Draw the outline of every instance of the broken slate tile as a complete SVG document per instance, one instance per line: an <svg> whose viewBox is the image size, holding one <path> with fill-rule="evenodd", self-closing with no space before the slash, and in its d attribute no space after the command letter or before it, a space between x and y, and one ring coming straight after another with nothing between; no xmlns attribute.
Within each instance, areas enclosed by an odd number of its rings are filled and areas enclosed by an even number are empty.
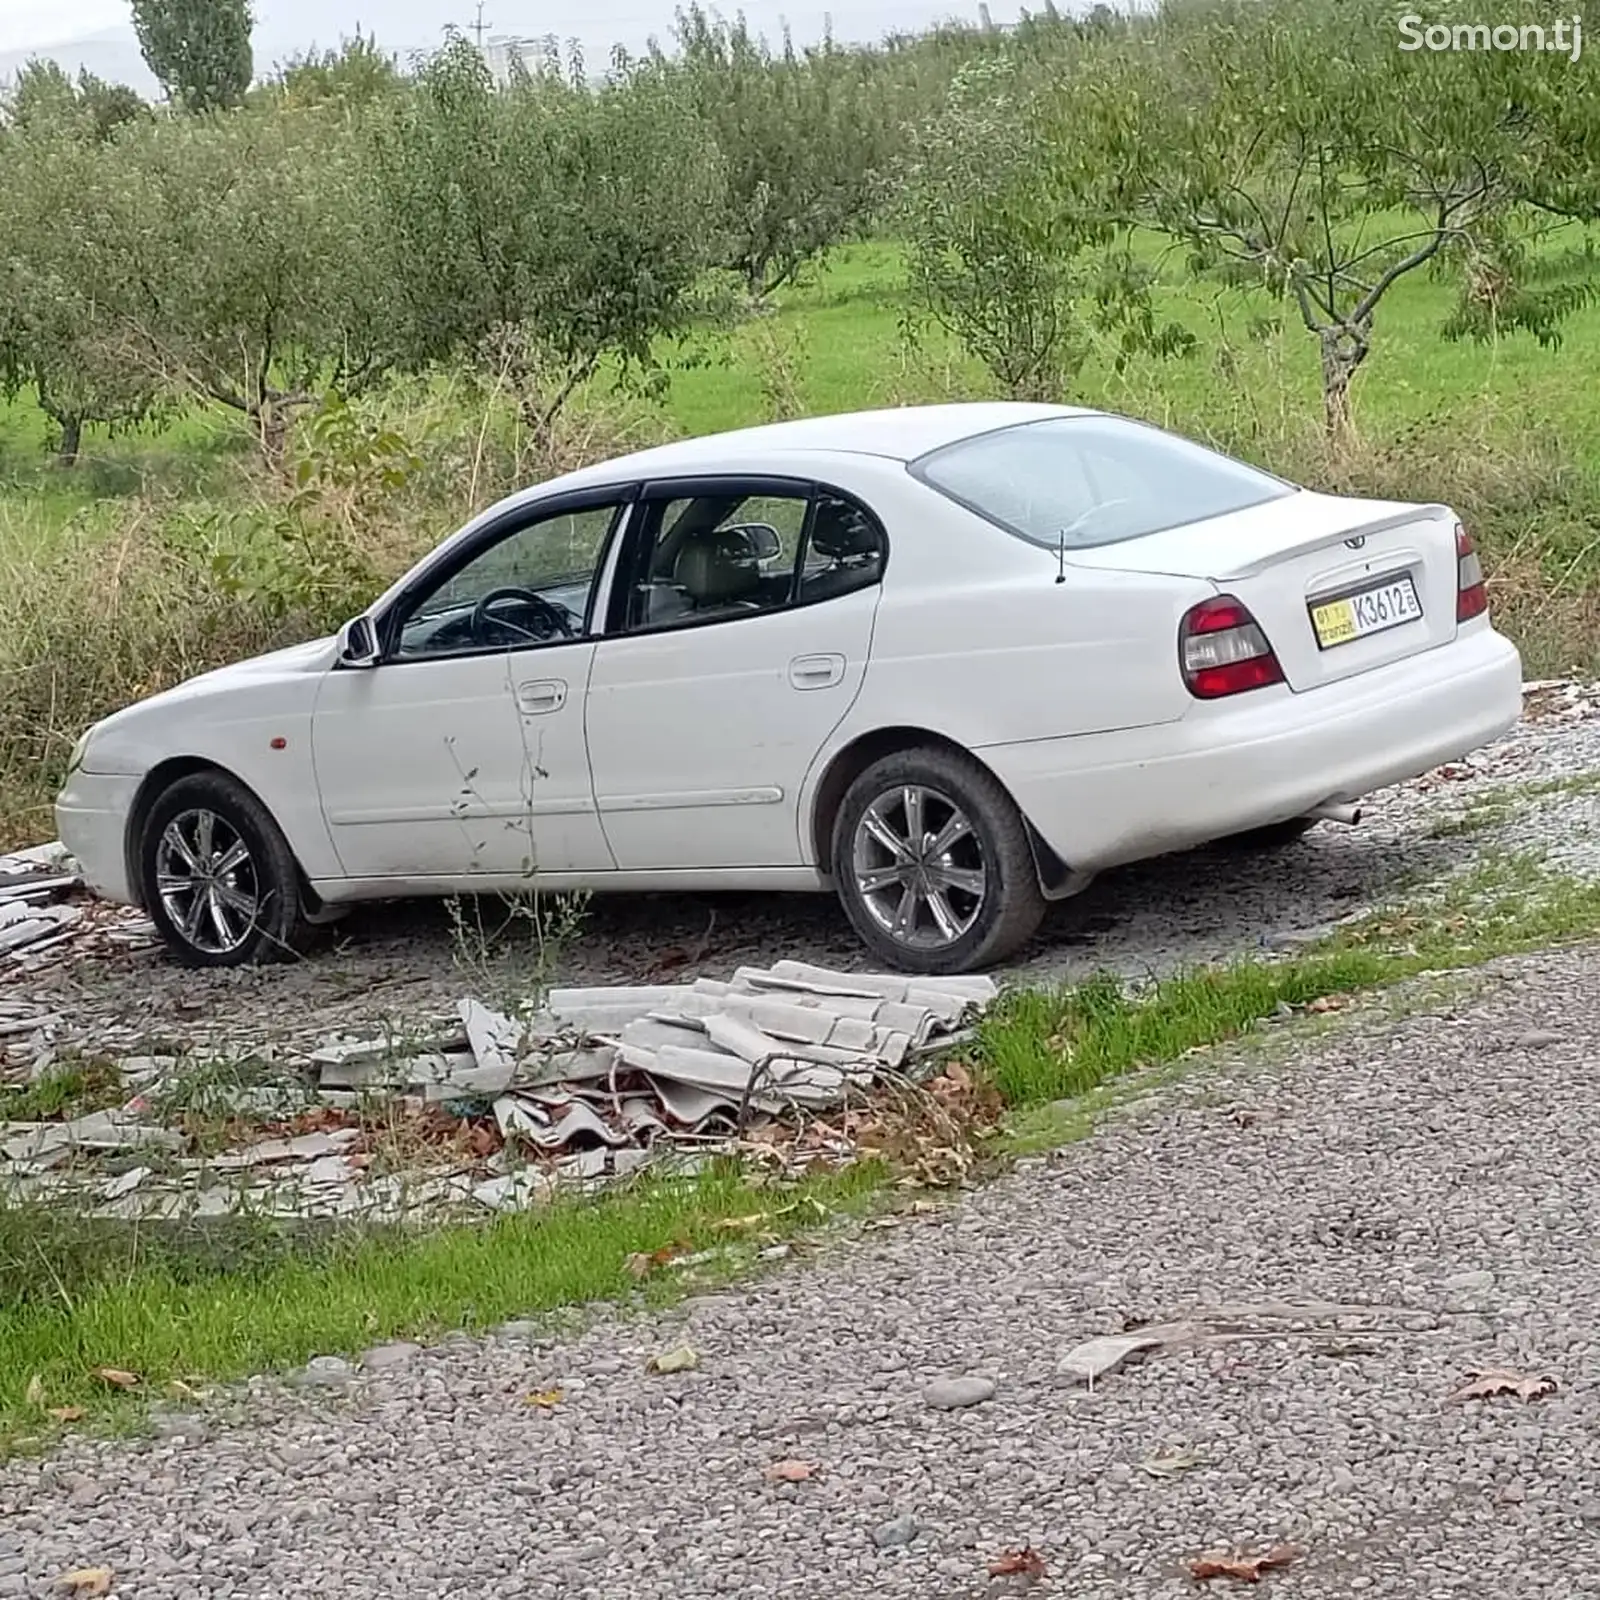
<svg viewBox="0 0 1600 1600"><path fill-rule="evenodd" d="M525 1169L520 1172L489 1180L475 1186L471 1192L472 1200L495 1211L512 1211L526 1209L548 1197L554 1187L549 1177L542 1172Z"/></svg>
<svg viewBox="0 0 1600 1600"><path fill-rule="evenodd" d="M330 1132L320 1132L296 1136L288 1139L266 1140L240 1150L224 1152L209 1159L209 1165L215 1170L228 1171L287 1161L311 1161L336 1153L360 1138L360 1129L340 1129Z"/></svg>

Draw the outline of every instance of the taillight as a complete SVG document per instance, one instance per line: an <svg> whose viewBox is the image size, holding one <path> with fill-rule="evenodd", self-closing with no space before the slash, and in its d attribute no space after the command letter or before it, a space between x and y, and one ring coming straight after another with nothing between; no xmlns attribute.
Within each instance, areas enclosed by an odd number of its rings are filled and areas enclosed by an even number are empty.
<svg viewBox="0 0 1600 1600"><path fill-rule="evenodd" d="M1458 592L1456 612L1458 625L1483 614L1488 610L1486 587L1481 560L1471 537L1459 522L1455 528L1458 569Z"/></svg>
<svg viewBox="0 0 1600 1600"><path fill-rule="evenodd" d="M1180 626L1180 658L1186 686L1196 698L1215 699L1283 682L1283 671L1260 626L1242 603L1228 595L1199 603L1186 614Z"/></svg>

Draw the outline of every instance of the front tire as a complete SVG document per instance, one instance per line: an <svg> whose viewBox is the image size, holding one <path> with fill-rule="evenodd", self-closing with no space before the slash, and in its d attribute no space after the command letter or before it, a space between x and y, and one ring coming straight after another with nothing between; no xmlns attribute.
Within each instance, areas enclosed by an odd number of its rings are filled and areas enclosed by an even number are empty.
<svg viewBox="0 0 1600 1600"><path fill-rule="evenodd" d="M935 747L921 747L880 758L855 778L843 798L833 829L832 869L840 900L855 931L873 954L897 970L920 974L957 974L991 965L1014 953L1035 933L1046 910L1024 819L1000 783L972 757Z"/></svg>
<svg viewBox="0 0 1600 1600"><path fill-rule="evenodd" d="M179 778L159 795L146 816L137 849L143 904L164 943L182 964L197 968L232 967L286 958L304 951L314 933L302 910L299 872L289 845L269 813L249 790L225 773L203 772Z"/></svg>

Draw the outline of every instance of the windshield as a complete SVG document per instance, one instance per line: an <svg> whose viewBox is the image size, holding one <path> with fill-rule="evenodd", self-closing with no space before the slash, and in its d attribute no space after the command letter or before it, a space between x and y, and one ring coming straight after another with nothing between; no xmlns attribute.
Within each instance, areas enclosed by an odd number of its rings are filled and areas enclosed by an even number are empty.
<svg viewBox="0 0 1600 1600"><path fill-rule="evenodd" d="M1045 547L1087 548L1136 538L1240 510L1295 492L1294 486L1196 444L1141 423L1103 415L1081 415L1023 423L944 446L912 463L911 471L929 485L1015 535Z"/></svg>

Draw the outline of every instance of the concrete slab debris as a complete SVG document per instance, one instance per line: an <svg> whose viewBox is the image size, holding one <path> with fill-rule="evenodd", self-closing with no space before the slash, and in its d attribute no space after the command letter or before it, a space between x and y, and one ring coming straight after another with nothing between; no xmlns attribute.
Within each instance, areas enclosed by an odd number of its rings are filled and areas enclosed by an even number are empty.
<svg viewBox="0 0 1600 1600"><path fill-rule="evenodd" d="M554 989L539 1010L511 1015L468 995L450 1016L375 1037L332 1037L292 1059L276 1058L289 1080L269 1087L222 1073L201 1093L190 1080L178 1096L190 1113L228 1126L232 1148L197 1154L187 1128L161 1126L157 1115L193 1064L170 1054L133 1054L115 1063L125 1103L72 1119L0 1125L0 1190L42 1198L81 1193L104 1216L216 1216L247 1206L269 1214L410 1216L458 1205L480 1214L534 1205L562 1186L595 1187L665 1159L689 1168L777 1121L801 1124L858 1103L885 1079L919 1077L998 994L992 980L836 972L793 960L741 967L725 981ZM0 963L59 960L87 941L129 948L154 936L141 915L86 899L75 864L60 845L0 856ZM0 1060L22 1081L46 1075L73 1038L59 1011L8 997L0 1000Z"/></svg>
<svg viewBox="0 0 1600 1600"><path fill-rule="evenodd" d="M69 897L80 894L82 882L76 863L61 843L57 842L0 855L0 960L27 971L61 958L85 942L128 948L154 941L154 931L145 916L133 909L92 902L68 904Z"/></svg>

